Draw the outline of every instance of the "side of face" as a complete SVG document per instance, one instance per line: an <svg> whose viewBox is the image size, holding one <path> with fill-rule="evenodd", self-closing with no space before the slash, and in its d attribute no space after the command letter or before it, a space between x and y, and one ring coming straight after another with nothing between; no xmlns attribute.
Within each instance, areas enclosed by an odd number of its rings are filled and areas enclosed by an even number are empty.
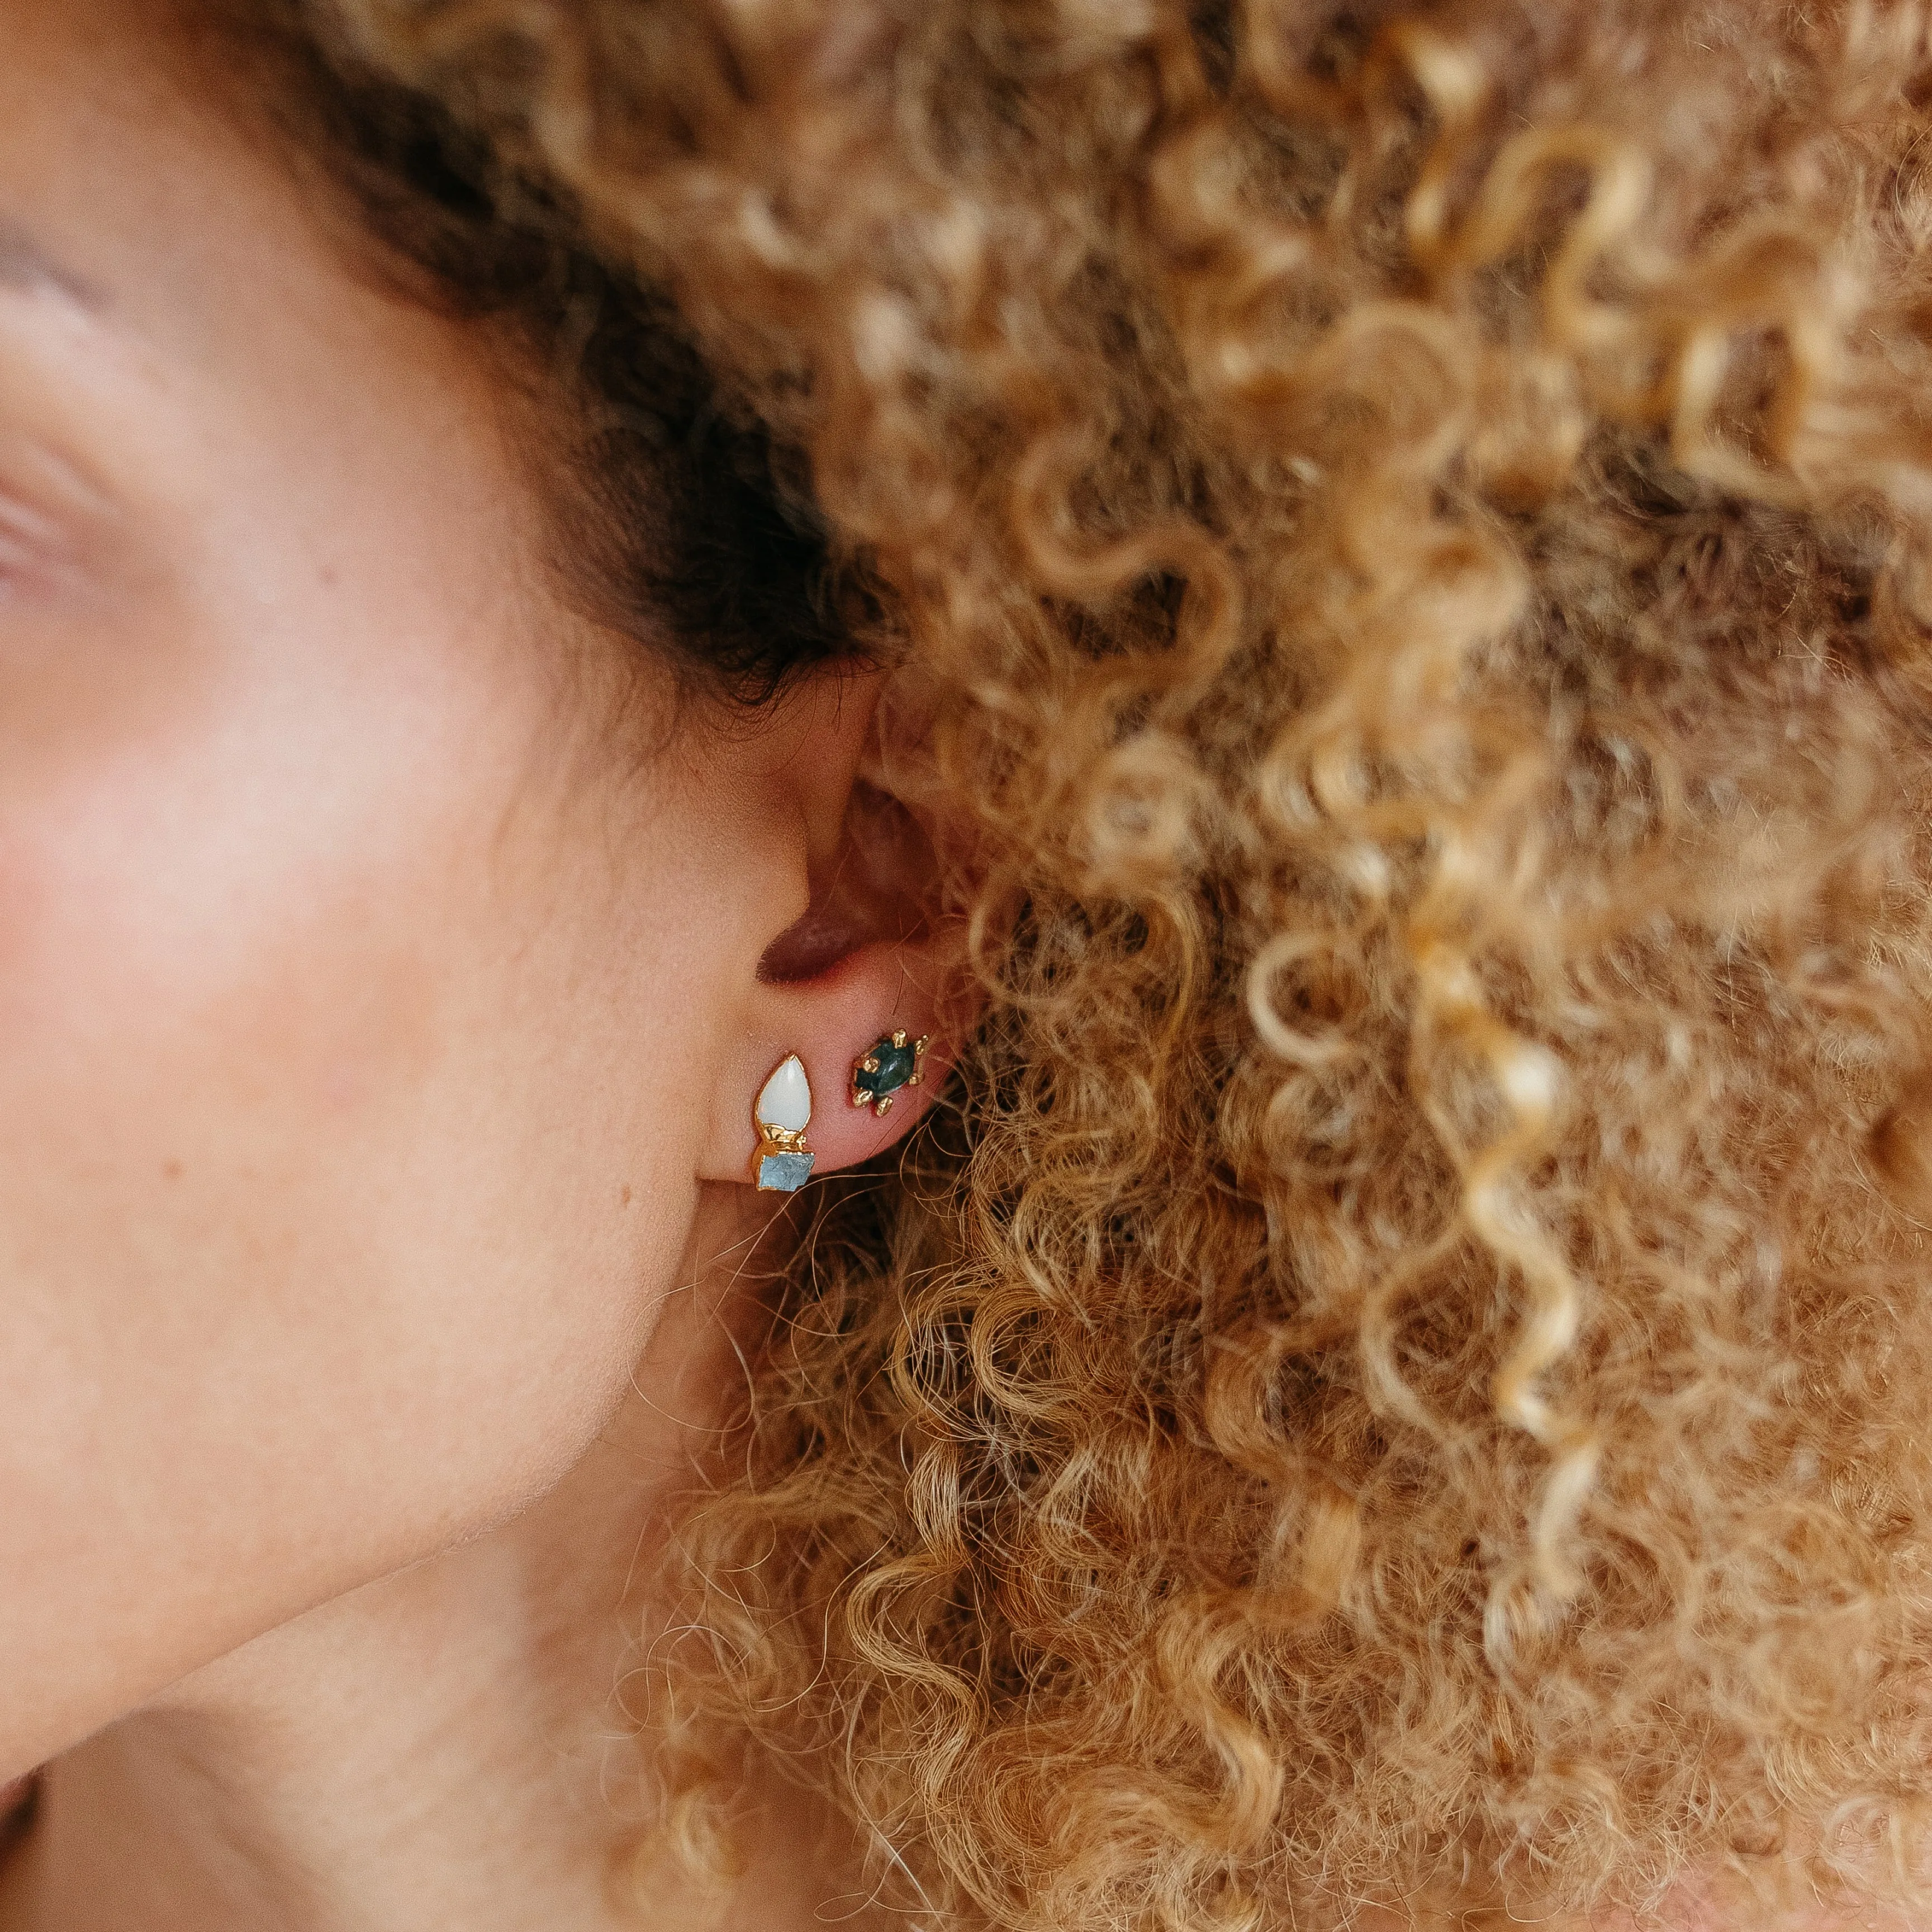
<svg viewBox="0 0 1932 1932"><path fill-rule="evenodd" d="M476 340L353 274L286 174L182 94L116 0L0 0L0 1656L8 1659L0 1775L25 1766L252 1634L502 1518L567 1467L617 1398L678 1264L700 1179L750 1133L718 1087L752 1078L772 998L757 963L803 905L820 742L850 749L851 719L806 704L755 734L677 732L650 757L614 754L602 688L614 646L561 612L538 565L537 515Z"/></svg>

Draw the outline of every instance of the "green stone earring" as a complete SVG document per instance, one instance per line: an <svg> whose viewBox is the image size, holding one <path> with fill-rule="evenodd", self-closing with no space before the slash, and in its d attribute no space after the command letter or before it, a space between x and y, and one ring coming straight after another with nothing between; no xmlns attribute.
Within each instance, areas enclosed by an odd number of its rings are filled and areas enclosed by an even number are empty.
<svg viewBox="0 0 1932 1932"><path fill-rule="evenodd" d="M812 1116L812 1096L808 1079L800 1058L795 1053L788 1055L768 1078L754 1104L753 1115L760 1145L752 1160L756 1186L760 1191L793 1192L802 1186L812 1172L816 1156L806 1144L804 1131Z"/></svg>
<svg viewBox="0 0 1932 1932"><path fill-rule="evenodd" d="M923 1056L930 1043L930 1036L924 1035L910 1043L906 1030L902 1029L880 1036L854 1064L849 1100L854 1107L872 1106L876 1118L884 1118L900 1089L922 1084Z"/></svg>

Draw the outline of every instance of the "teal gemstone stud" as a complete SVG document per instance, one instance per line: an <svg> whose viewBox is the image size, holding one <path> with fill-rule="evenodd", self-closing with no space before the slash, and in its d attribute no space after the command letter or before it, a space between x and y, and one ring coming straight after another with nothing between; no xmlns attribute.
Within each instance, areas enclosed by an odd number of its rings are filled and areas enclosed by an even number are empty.
<svg viewBox="0 0 1932 1932"><path fill-rule="evenodd" d="M812 1115L812 1097L808 1079L800 1056L792 1053L778 1065L760 1091L752 1112L760 1145L754 1159L754 1178L760 1191L796 1192L810 1176L816 1156L806 1144L805 1130Z"/></svg>
<svg viewBox="0 0 1932 1932"><path fill-rule="evenodd" d="M854 1107L872 1106L876 1117L884 1118L900 1089L922 1084L923 1055L930 1044L930 1036L924 1035L911 1042L905 1030L899 1030L881 1036L853 1066L850 1101Z"/></svg>

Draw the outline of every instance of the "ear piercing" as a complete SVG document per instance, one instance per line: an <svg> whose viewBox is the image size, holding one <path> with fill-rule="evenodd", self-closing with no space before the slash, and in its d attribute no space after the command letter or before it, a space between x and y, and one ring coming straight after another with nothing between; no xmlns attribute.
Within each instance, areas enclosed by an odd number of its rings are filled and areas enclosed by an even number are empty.
<svg viewBox="0 0 1932 1932"><path fill-rule="evenodd" d="M930 1043L930 1035L923 1035L910 1044L907 1031L902 1029L882 1036L855 1062L852 1070L850 1102L855 1107L872 1106L876 1118L884 1118L900 1089L922 1084L922 1057Z"/></svg>
<svg viewBox="0 0 1932 1932"><path fill-rule="evenodd" d="M809 1082L800 1058L795 1053L788 1055L773 1071L759 1093L752 1112L760 1144L753 1163L757 1187L760 1191L794 1192L802 1186L812 1172L815 1156L806 1144L804 1131L812 1114Z"/></svg>
<svg viewBox="0 0 1932 1932"><path fill-rule="evenodd" d="M805 1139L813 1107L810 1084L801 1058L795 1052L787 1055L772 1071L758 1093L752 1112L759 1143L752 1163L756 1186L761 1191L792 1192L801 1187L812 1173L816 1156ZM900 1090L922 1084L922 1060L932 1036L922 1034L915 1042L902 1028L880 1036L853 1065L849 1098L854 1107L872 1106L877 1118L884 1118Z"/></svg>

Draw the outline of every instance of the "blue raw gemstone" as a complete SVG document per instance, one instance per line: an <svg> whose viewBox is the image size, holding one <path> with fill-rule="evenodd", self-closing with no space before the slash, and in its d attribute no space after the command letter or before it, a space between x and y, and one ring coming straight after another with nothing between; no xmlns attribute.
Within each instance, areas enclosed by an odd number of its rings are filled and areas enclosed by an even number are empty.
<svg viewBox="0 0 1932 1932"><path fill-rule="evenodd" d="M802 1186L812 1172L815 1156L811 1152L777 1152L762 1154L758 1162L757 1186L762 1190L792 1192Z"/></svg>
<svg viewBox="0 0 1932 1932"><path fill-rule="evenodd" d="M862 1094L883 1096L896 1092L908 1083L916 1070L916 1057L912 1043L896 1047L888 1035L875 1043L864 1057L877 1060L877 1071L855 1069L853 1084Z"/></svg>

